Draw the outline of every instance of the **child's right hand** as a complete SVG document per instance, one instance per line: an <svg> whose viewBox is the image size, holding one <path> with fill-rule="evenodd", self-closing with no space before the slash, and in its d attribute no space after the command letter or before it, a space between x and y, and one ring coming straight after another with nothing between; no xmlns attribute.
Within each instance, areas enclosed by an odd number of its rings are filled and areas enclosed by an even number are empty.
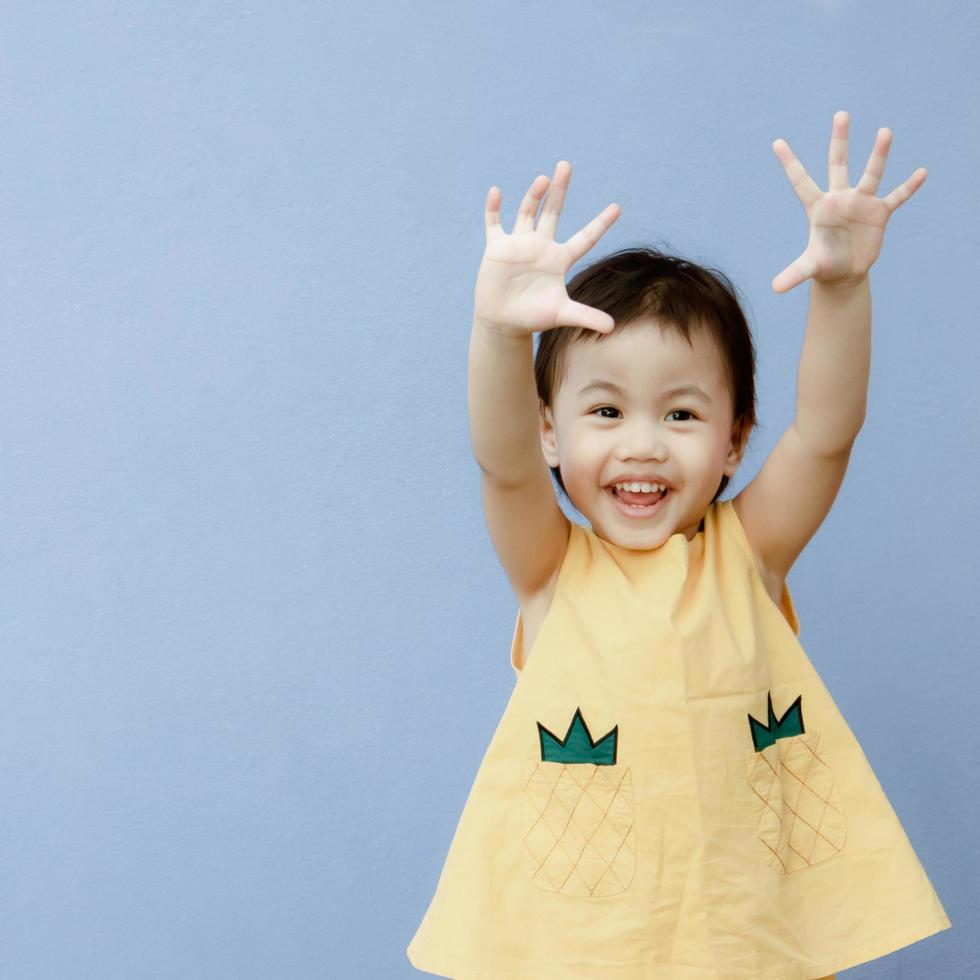
<svg viewBox="0 0 980 980"><path fill-rule="evenodd" d="M619 205L612 204L565 243L557 243L554 237L571 173L571 164L561 160L556 167L554 182L535 228L534 220L549 181L545 175L537 177L522 201L512 235L505 234L500 225L501 191L494 185L488 192L485 215L487 242L475 289L475 318L494 331L514 336L524 336L561 326L578 326L609 334L614 325L613 318L600 310L571 300L566 292L565 277L568 269L595 244L619 216Z"/></svg>

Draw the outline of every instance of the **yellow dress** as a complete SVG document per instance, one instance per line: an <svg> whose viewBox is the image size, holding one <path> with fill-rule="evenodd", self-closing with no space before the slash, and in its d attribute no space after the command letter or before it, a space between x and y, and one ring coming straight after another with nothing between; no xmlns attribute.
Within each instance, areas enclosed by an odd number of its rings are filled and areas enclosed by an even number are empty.
<svg viewBox="0 0 980 980"><path fill-rule="evenodd" d="M799 620L787 585L778 608L768 593L731 499L712 503L692 541L678 531L655 551L631 551L602 540L588 527L574 523L551 605L524 670L520 611L510 648L517 681L465 802L433 899L406 952L413 966L436 975L466 980L811 980L879 957L950 927L949 919L866 757L798 640Z"/></svg>

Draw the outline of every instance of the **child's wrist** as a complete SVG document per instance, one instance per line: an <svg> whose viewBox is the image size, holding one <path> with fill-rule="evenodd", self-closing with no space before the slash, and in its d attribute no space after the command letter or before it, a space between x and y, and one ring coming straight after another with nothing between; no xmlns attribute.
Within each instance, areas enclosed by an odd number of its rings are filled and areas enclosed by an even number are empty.
<svg viewBox="0 0 980 980"><path fill-rule="evenodd" d="M511 327L505 324L494 322L475 314L473 320L473 327L491 334L495 337L501 337L519 340L526 338L529 334L529 332L518 327Z"/></svg>
<svg viewBox="0 0 980 980"><path fill-rule="evenodd" d="M869 274L866 273L861 276L851 278L828 281L813 279L813 285L830 292L841 293L853 292L869 284Z"/></svg>

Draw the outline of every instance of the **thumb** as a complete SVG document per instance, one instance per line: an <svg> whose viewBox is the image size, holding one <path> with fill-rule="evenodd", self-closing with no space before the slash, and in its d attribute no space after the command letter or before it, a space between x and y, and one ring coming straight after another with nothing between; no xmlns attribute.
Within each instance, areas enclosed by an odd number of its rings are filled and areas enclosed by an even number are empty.
<svg viewBox="0 0 980 980"><path fill-rule="evenodd" d="M814 264L806 252L805 252L775 277L772 282L772 287L775 292L782 293L789 291L813 275L816 270Z"/></svg>
<svg viewBox="0 0 980 980"><path fill-rule="evenodd" d="M610 315L590 306L570 300L559 310L556 323L562 326L568 326L592 329L605 334L611 332L615 324L614 320Z"/></svg>

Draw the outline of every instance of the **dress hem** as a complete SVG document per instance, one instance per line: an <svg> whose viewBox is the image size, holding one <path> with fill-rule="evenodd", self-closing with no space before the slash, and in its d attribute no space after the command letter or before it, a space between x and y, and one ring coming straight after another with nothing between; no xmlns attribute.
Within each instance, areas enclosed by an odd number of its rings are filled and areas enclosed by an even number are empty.
<svg viewBox="0 0 980 980"><path fill-rule="evenodd" d="M515 973L512 968L502 965L498 968L470 970L469 966L460 970L450 959L430 958L406 951L410 963L419 971L450 980L565 980L569 976L567 964L549 964L555 972L548 973L549 966L532 965L529 961L526 965L533 973ZM952 927L951 921L945 917L927 928L893 934L867 951L855 956L834 959L828 966L820 967L813 977L801 976L799 972L767 977L766 980L813 980L833 975L901 950ZM716 980L737 980L734 975L716 975ZM608 970L608 963L596 964L596 971ZM663 964L658 969L668 970L673 964ZM645 980L645 976L654 976L646 973L637 976L637 980ZM706 979L711 974L705 970L699 970Z"/></svg>

